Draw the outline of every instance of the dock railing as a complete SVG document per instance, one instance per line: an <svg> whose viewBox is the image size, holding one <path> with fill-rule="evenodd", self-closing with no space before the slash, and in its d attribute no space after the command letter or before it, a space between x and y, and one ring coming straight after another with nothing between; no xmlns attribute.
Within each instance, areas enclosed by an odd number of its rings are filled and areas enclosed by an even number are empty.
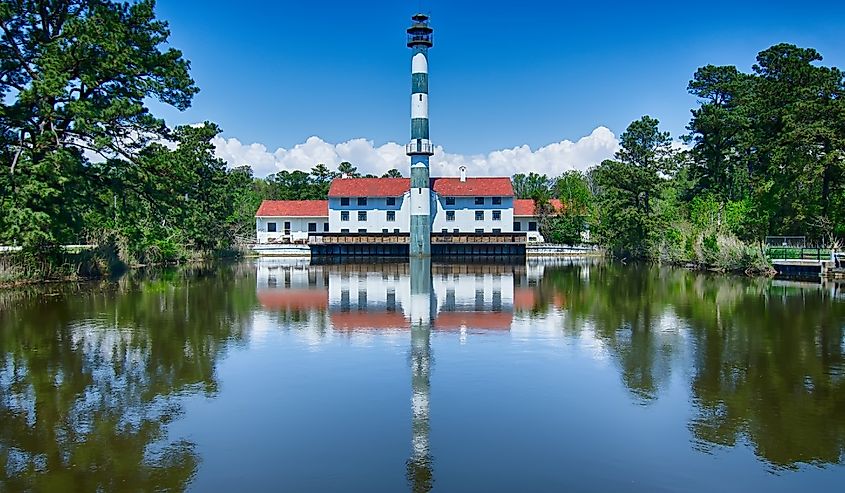
<svg viewBox="0 0 845 493"><path fill-rule="evenodd" d="M362 244L410 244L410 233L382 233L368 232L366 233L311 233L308 237L308 243L312 245L343 244L347 245ZM527 244L527 239L526 233L431 233L431 244Z"/></svg>
<svg viewBox="0 0 845 493"><path fill-rule="evenodd" d="M831 250L823 248L789 247L778 246L780 247L769 246L766 251L767 257L771 260L792 260L827 261L831 260Z"/></svg>

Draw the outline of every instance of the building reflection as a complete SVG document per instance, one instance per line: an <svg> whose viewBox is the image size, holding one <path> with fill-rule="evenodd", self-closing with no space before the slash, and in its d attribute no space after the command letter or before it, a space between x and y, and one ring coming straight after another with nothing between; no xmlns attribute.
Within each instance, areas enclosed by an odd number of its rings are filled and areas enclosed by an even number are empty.
<svg viewBox="0 0 845 493"><path fill-rule="evenodd" d="M533 303L526 291L533 275L523 265L445 264L432 264L430 259L411 259L409 263L316 265L282 259L262 259L257 266L257 298L264 308L278 314L286 319L306 319L309 328L320 328L325 320L335 334L410 332L409 364L411 373L411 452L406 464L406 476L411 492L429 492L434 485L433 459L429 442L430 420L430 379L434 361L431 346L431 332L455 332L463 343L474 333L507 332L511 329L516 308L515 283L525 285L521 292L522 300Z"/></svg>
<svg viewBox="0 0 845 493"><path fill-rule="evenodd" d="M434 331L452 331L471 336L472 332L509 331L512 327L515 310L528 309L533 301L527 279L529 275L524 265L465 265L435 264L418 270L408 263L314 265L285 259L261 259L257 265L257 298L262 307L286 320L295 319L306 321L308 326L320 327L319 319L325 318L333 333L349 333L379 331L406 331L411 329L415 320L420 320L422 297L426 296L430 328ZM517 284L525 285L520 291L514 290Z"/></svg>

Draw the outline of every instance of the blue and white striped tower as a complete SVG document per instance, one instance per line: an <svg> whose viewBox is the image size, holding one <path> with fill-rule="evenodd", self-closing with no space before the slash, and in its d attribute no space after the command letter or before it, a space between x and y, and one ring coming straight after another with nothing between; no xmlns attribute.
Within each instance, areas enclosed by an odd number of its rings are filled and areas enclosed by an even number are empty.
<svg viewBox="0 0 845 493"><path fill-rule="evenodd" d="M431 255L431 200L429 174L429 156L433 155L433 147L429 138L428 99L428 49L432 47L432 28L428 25L429 19L427 15L419 13L412 17L413 23L407 30L407 46L412 49L411 139L406 148L406 153L411 159L411 192L410 255L418 257Z"/></svg>

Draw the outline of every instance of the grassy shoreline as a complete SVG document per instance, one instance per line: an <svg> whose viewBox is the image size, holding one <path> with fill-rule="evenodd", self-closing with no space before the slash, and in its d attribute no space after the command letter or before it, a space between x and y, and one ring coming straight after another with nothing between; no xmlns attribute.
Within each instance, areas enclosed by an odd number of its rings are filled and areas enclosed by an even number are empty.
<svg viewBox="0 0 845 493"><path fill-rule="evenodd" d="M232 250L216 252L191 252L183 258L143 263L121 261L113 247L99 247L94 249L80 252L62 252L52 251L35 254L31 252L8 252L0 255L0 290L27 286L63 283L86 283L118 278L128 271L153 267L164 267L186 265L224 259L244 258L243 252Z"/></svg>

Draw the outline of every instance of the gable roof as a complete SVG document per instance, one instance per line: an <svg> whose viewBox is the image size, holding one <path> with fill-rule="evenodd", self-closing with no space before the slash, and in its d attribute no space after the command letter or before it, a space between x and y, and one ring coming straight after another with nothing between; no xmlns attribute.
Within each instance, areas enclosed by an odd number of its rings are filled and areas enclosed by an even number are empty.
<svg viewBox="0 0 845 493"><path fill-rule="evenodd" d="M256 217L328 217L328 200L263 200L256 214Z"/></svg>
<svg viewBox="0 0 845 493"><path fill-rule="evenodd" d="M510 177L486 177L468 178L462 182L460 178L446 177L438 177L430 179L430 186L432 190L442 196L498 196L509 197L514 195ZM332 181L329 191L328 197L391 197L400 196L410 190L410 178L337 178Z"/></svg>
<svg viewBox="0 0 845 493"><path fill-rule="evenodd" d="M516 217L532 217L536 216L535 203L534 199L514 199L514 211L513 215ZM550 199L549 202L552 207L558 212L562 211L564 207L562 202L558 199Z"/></svg>
<svg viewBox="0 0 845 493"><path fill-rule="evenodd" d="M438 178L433 178L431 188L438 194L442 196L501 196L508 197L514 195L511 179L508 177L489 177L467 178L464 182L459 178L450 178L440 177Z"/></svg>
<svg viewBox="0 0 845 493"><path fill-rule="evenodd" d="M328 195L330 197L393 197L400 196L410 190L410 178L335 178L331 183Z"/></svg>

